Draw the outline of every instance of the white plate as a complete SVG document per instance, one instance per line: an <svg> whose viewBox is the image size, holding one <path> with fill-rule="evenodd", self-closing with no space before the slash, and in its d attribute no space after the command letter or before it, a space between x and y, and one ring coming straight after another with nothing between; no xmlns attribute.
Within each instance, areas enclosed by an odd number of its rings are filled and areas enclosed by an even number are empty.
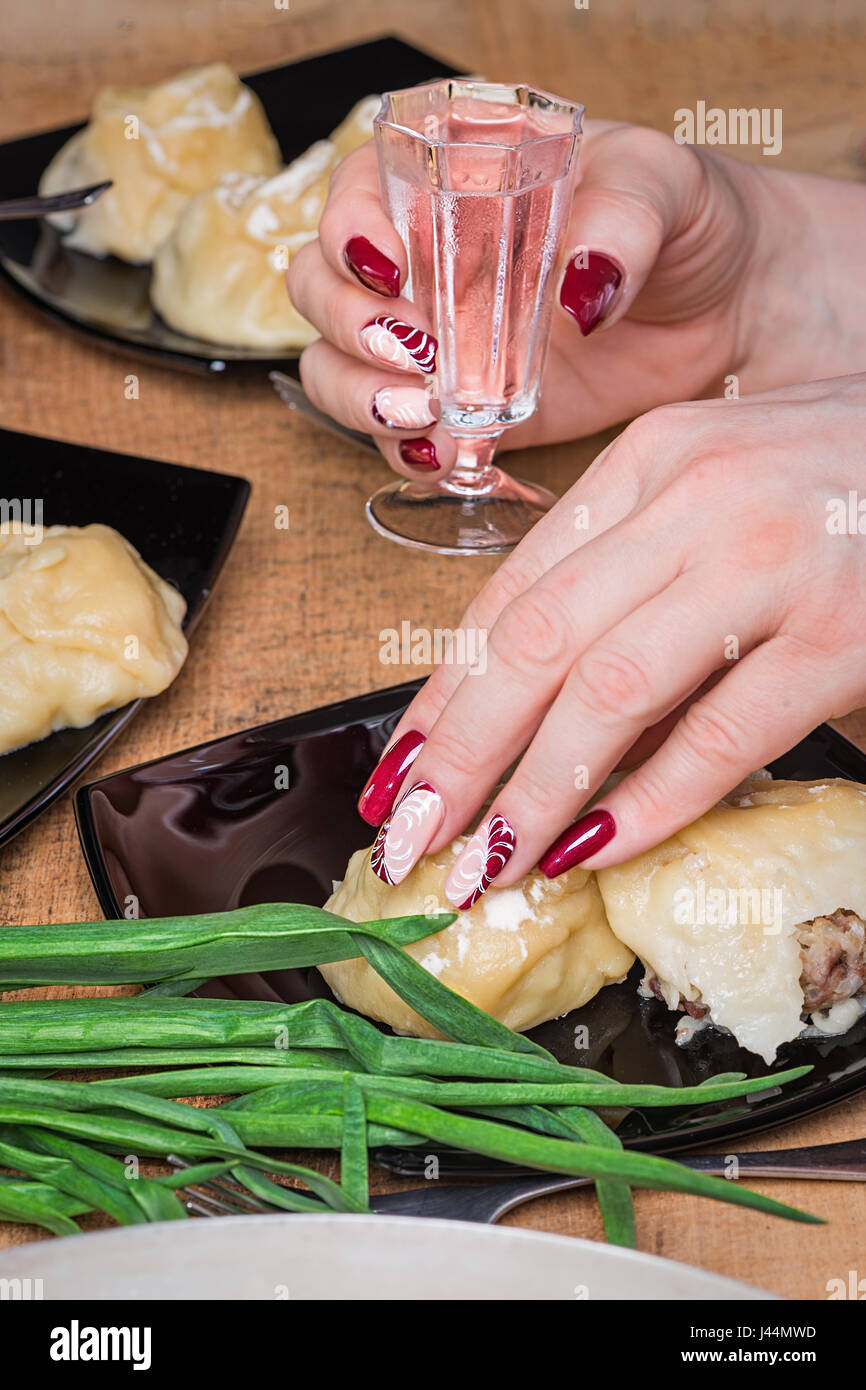
<svg viewBox="0 0 866 1390"><path fill-rule="evenodd" d="M40 1279L45 1300L446 1300L746 1300L774 1298L772 1294L683 1264L590 1241L512 1228L499 1228L452 1221L398 1217L326 1215L281 1215L208 1219L152 1224L30 1244L0 1254L0 1279Z"/></svg>

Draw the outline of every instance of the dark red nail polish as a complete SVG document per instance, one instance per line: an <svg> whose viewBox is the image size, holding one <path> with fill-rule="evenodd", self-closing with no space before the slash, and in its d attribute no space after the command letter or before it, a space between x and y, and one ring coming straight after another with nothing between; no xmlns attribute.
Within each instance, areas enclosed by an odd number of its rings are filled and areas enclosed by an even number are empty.
<svg viewBox="0 0 866 1390"><path fill-rule="evenodd" d="M400 737L384 756L366 783L358 803L358 810L363 819L372 825L380 826L392 810L394 800L407 771L414 761L425 741L426 735L416 730L410 730Z"/></svg>
<svg viewBox="0 0 866 1390"><path fill-rule="evenodd" d="M346 264L363 286L375 292L388 297L398 297L400 287L400 272L398 266L374 246L367 238L359 236L353 238L347 243L344 254Z"/></svg>
<svg viewBox="0 0 866 1390"><path fill-rule="evenodd" d="M549 878L554 878L593 855L611 840L616 832L614 817L607 810L599 809L592 811L581 817L555 840L539 861L539 868Z"/></svg>
<svg viewBox="0 0 866 1390"><path fill-rule="evenodd" d="M438 342L434 336L388 314L381 314L365 325L360 333L361 343L371 355L391 366L406 370L419 371L429 376L435 371Z"/></svg>
<svg viewBox="0 0 866 1390"><path fill-rule="evenodd" d="M436 470L440 468L433 442L429 439L423 437L401 441L399 448L399 453L402 460L413 467L430 471Z"/></svg>
<svg viewBox="0 0 866 1390"><path fill-rule="evenodd" d="M370 853L370 869L384 882L390 886L397 886L408 876L430 844L445 817L446 811L442 797L428 781L417 782L404 794L380 829Z"/></svg>
<svg viewBox="0 0 866 1390"><path fill-rule="evenodd" d="M605 318L622 279L622 271L612 260L601 254L591 252L574 257L566 269L560 292L560 302L563 308L576 319L582 334L586 337Z"/></svg>

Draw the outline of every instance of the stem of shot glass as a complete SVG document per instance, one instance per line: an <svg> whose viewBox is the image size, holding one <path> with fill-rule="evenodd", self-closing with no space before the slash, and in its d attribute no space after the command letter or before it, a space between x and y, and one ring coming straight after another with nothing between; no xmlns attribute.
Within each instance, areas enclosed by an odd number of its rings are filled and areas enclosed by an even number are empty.
<svg viewBox="0 0 866 1390"><path fill-rule="evenodd" d="M480 434L475 431L465 434L452 431L458 447L457 459L454 468L442 485L443 490L467 496L483 496L496 490L501 478L500 471L491 464L496 448L503 431L499 430L489 434Z"/></svg>

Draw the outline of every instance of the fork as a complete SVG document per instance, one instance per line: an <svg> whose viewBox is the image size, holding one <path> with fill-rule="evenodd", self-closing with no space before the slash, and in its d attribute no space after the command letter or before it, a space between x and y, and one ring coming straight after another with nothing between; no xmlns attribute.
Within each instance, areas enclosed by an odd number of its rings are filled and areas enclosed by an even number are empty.
<svg viewBox="0 0 866 1390"><path fill-rule="evenodd" d="M110 180L83 188L52 195L33 195L12 200L0 201L0 221L20 220L43 217L52 213L67 211L81 208L91 205L113 185Z"/></svg>
<svg viewBox="0 0 866 1390"><path fill-rule="evenodd" d="M499 1180L489 1185L466 1186L429 1183L403 1192L371 1195L370 1206L374 1213L471 1221L490 1225L519 1206L534 1198L591 1185L592 1179L538 1173ZM844 1180L855 1181L866 1179L866 1139L793 1149L735 1154L698 1154L678 1160L691 1169L715 1176L728 1176L732 1170L732 1161L736 1159L738 1176ZM203 1216L278 1212L276 1208L227 1183L214 1180L188 1187L187 1210ZM190 1166L173 1154L168 1160L176 1169Z"/></svg>

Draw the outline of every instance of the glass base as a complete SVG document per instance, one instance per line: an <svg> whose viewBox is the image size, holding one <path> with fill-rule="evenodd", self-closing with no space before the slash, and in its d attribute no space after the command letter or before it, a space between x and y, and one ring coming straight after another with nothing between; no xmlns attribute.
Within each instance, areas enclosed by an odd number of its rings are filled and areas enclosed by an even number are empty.
<svg viewBox="0 0 866 1390"><path fill-rule="evenodd" d="M393 483L377 491L367 502L366 513L372 527L382 535L405 546L443 554L482 555L506 553L513 549L532 527L558 500L552 492L540 486L513 478L494 465L484 472L485 488L479 492L463 489L447 481L433 485L409 480Z"/></svg>

